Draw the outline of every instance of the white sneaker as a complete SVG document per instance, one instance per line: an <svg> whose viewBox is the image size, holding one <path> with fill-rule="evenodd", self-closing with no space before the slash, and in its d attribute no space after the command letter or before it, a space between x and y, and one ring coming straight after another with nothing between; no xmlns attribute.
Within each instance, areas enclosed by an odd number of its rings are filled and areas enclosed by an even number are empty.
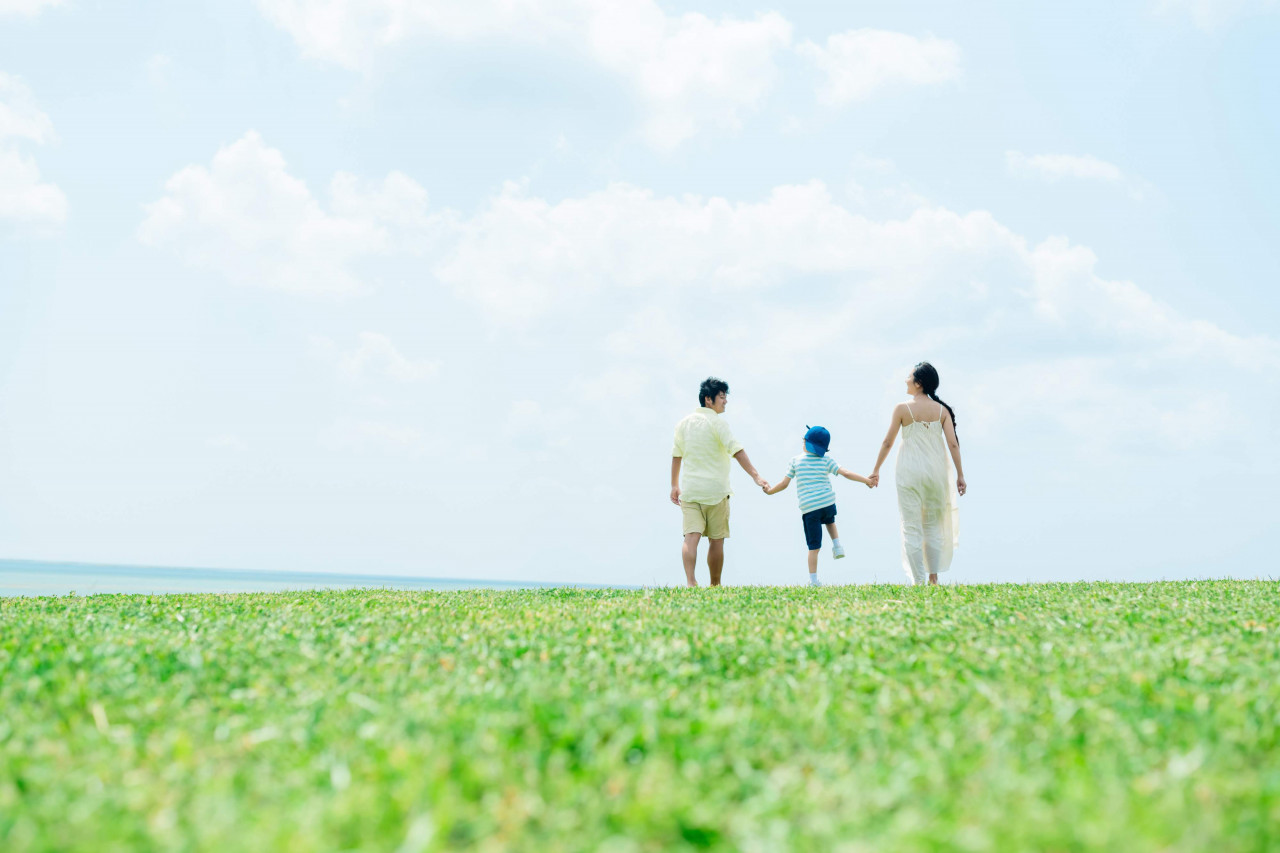
<svg viewBox="0 0 1280 853"><path fill-rule="evenodd" d="M818 587L822 586L816 575L811 574L809 580L809 585L811 586Z"/></svg>
<svg viewBox="0 0 1280 853"><path fill-rule="evenodd" d="M845 557L845 551L842 545L833 545L832 552L833 559L840 559Z"/></svg>

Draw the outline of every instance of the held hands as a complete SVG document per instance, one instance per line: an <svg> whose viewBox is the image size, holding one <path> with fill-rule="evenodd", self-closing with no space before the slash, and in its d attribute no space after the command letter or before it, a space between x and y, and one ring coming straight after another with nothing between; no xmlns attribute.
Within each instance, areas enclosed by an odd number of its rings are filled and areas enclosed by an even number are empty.
<svg viewBox="0 0 1280 853"><path fill-rule="evenodd" d="M771 488L770 484L759 475L757 474L754 479L754 482L759 486L767 493L770 488Z"/></svg>
<svg viewBox="0 0 1280 853"><path fill-rule="evenodd" d="M878 472L875 472L867 477L867 484L868 488L876 488L879 484L879 476Z"/></svg>

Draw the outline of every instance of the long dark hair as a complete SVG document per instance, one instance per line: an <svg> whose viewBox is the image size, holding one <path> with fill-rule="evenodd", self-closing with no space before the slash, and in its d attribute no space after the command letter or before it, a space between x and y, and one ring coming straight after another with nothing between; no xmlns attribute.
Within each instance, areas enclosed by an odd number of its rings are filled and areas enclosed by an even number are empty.
<svg viewBox="0 0 1280 853"><path fill-rule="evenodd" d="M938 372L928 361L917 363L913 370L913 379L922 389L929 398L945 407L951 418L953 425L953 433L955 430L956 418L951 406L937 396L936 392L940 382ZM956 439L958 443L958 433Z"/></svg>

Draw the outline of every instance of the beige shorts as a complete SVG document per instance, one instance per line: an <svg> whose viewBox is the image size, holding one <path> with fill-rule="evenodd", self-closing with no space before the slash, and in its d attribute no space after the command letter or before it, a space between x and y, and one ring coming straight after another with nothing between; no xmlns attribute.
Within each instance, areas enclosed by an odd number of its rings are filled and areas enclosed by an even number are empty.
<svg viewBox="0 0 1280 853"><path fill-rule="evenodd" d="M701 534L710 539L724 539L729 537L729 498L727 497L716 505L706 505L684 501L680 501L683 517L683 535L693 533Z"/></svg>

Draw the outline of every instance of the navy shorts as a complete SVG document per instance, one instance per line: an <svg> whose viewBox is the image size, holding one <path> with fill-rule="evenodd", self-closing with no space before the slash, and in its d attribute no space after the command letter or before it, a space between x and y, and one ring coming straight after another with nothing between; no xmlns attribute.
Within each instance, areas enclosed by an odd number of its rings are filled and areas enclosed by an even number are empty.
<svg viewBox="0 0 1280 853"><path fill-rule="evenodd" d="M832 505L807 512L802 515L802 519L808 550L820 550L822 546L822 533L823 525L836 522L836 505Z"/></svg>

